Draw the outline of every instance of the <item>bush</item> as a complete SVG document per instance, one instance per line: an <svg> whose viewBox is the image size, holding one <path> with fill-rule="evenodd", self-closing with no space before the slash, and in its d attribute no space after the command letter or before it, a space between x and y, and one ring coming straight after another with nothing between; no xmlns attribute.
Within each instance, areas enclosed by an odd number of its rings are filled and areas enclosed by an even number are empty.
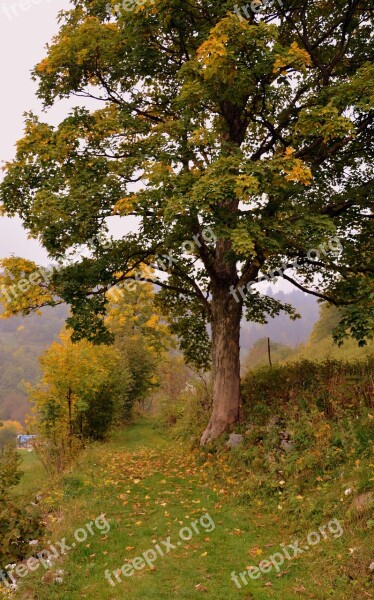
<svg viewBox="0 0 374 600"><path fill-rule="evenodd" d="M315 489L319 482L353 480L358 492L368 491L372 487L372 480L368 475L369 465L373 451L374 429L372 390L373 358L364 362L348 363L333 361L318 364L307 361L270 368L262 368L247 375L243 383L244 410L245 422L239 427L244 435L244 444L231 453L232 459L239 468L246 467L252 476L248 478L245 494L251 493L273 499L281 507L285 502L290 509L294 500ZM300 503L296 501L293 509L299 510ZM316 507L310 502L311 511Z"/></svg>
<svg viewBox="0 0 374 600"><path fill-rule="evenodd" d="M19 422L15 421L4 421L0 423L0 453L7 446L10 444L16 445L17 435L23 433L23 427Z"/></svg>
<svg viewBox="0 0 374 600"><path fill-rule="evenodd" d="M164 429L168 429L173 437L179 439L191 442L193 446L198 443L202 429L206 426L212 406L212 397L211 384L202 377L192 377L190 373L189 379L183 380L183 384L173 393L168 392L163 388L158 398L159 404L159 421Z"/></svg>
<svg viewBox="0 0 374 600"><path fill-rule="evenodd" d="M316 363L305 360L295 363L290 363L283 365L276 365L272 368L265 367L248 374L243 382L243 388L244 408L247 419L254 421L258 424L263 423L274 413L291 405L296 406L301 410L308 410L313 406L324 413L329 418L336 418L343 412L347 410L353 412L360 408L373 408L373 382L374 358L370 358L365 361L361 361L349 363L338 361L327 361L323 363Z"/></svg>
<svg viewBox="0 0 374 600"><path fill-rule="evenodd" d="M23 505L20 499L12 494L12 489L19 482L21 475L19 468L20 458L13 446L8 446L0 457L0 564L4 566L11 562L17 562L27 557L30 549L29 545L29 541L38 537L42 531L40 516L29 507Z"/></svg>
<svg viewBox="0 0 374 600"><path fill-rule="evenodd" d="M247 375L242 383L244 421L234 429L244 434L244 443L230 452L230 460L238 471L246 474L242 492L244 498L253 497L266 498L281 506L290 503L289 508L297 512L301 506L297 497L314 490L319 481L349 481L352 473L357 491L368 492L373 486L373 479L367 475L373 451L374 421L372 413L373 401L373 358L364 362L348 363L333 361L318 364L306 361L279 366L262 368ZM161 402L161 421L163 428L168 428L174 437L197 444L201 433L209 417L211 405L211 395L209 386L194 378L175 397L165 396ZM201 453L229 453L225 444L227 436L223 437ZM312 512L315 508L312 501L310 508Z"/></svg>

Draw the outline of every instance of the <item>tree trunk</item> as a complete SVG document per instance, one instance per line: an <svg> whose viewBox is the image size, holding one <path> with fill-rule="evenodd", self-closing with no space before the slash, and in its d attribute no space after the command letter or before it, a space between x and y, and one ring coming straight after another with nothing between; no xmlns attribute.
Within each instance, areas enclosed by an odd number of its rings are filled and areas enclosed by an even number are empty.
<svg viewBox="0 0 374 600"><path fill-rule="evenodd" d="M213 385L213 411L207 427L201 438L201 446L217 438L233 425L239 421L241 400L240 383L240 327L242 312L242 302L234 298L226 288L213 292L212 305L212 363Z"/></svg>
<svg viewBox="0 0 374 600"><path fill-rule="evenodd" d="M67 395L68 407L68 424L69 436L68 440L70 452L72 449L72 441L73 431L72 410L72 391L70 387L69 386Z"/></svg>

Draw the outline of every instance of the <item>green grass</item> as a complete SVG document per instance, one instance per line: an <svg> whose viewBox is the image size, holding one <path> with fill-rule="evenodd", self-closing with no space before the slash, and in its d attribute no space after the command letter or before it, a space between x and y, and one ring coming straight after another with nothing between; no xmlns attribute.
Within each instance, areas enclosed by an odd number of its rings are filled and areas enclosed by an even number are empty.
<svg viewBox="0 0 374 600"><path fill-rule="evenodd" d="M24 579L16 597L23 600L76 600L84 598L105 600L192 599L201 597L216 600L246 599L267 600L271 599L290 600L305 598L344 600L348 597L344 579L340 573L340 563L347 554L353 532L336 539L331 536L305 553L298 559L286 563L280 575L274 570L239 590L231 580L231 573L244 571L247 566L257 564L279 550L280 543L291 543L315 530L315 522L306 523L279 511L274 504L243 497L242 489L250 475L234 469L225 455L214 457L196 451L192 452L170 440L148 420L141 420L124 431L115 433L108 445L95 444L82 454L74 467L45 492L44 504L51 510L45 540L58 541L65 537L69 546L74 539L74 532L103 513L110 524L110 530L106 535L94 527L95 534L57 561L53 569L47 573L42 567ZM106 568L112 572L170 536L173 544L179 539L179 531L206 513L210 514L216 528L209 532L198 522L197 527L202 531L155 561L153 570L146 566L112 588L104 576ZM53 581L58 568L64 571L62 583ZM337 494L332 487L328 492Z"/></svg>
<svg viewBox="0 0 374 600"><path fill-rule="evenodd" d="M18 450L19 453L22 459L20 466L20 470L22 471L22 477L16 489L16 493L21 495L26 498L33 500L33 498L40 490L44 484L47 477L46 471L37 456L35 451L30 452L26 450Z"/></svg>

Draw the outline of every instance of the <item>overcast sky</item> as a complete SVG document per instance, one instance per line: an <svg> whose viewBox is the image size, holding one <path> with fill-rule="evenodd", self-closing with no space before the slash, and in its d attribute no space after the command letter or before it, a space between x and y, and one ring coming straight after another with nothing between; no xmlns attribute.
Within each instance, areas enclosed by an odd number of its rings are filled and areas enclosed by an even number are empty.
<svg viewBox="0 0 374 600"><path fill-rule="evenodd" d="M71 107L89 102L75 97L71 100L56 101L55 105L43 114L42 105L36 96L36 84L31 78L31 70L46 54L45 46L58 31L57 17L60 11L69 8L69 0L0 0L0 41L1 75L9 94L2 93L0 117L0 157L1 165L13 158L15 153L15 144L22 136L25 111L31 111L42 116L43 120L56 125L64 118ZM0 259L12 255L21 256L45 264L49 262L45 251L36 240L29 239L18 218L11 219L0 216ZM123 219L112 218L109 231L116 237L120 237L136 225L136 219L127 219L125 224ZM96 103L91 102L91 106L96 107ZM0 171L0 177L4 176Z"/></svg>
<svg viewBox="0 0 374 600"><path fill-rule="evenodd" d="M0 40L1 78L4 83L3 91L1 95L0 128L0 158L1 164L13 158L15 153L14 146L17 140L22 137L23 125L23 112L31 110L41 115L42 110L41 104L35 96L36 84L31 80L30 71L45 54L45 45L58 30L58 26L56 18L59 11L69 7L69 0L0 0ZM0 217L0 258L13 254L41 262L47 262L46 253L35 240L29 240L18 218L11 219ZM64 116L64 102L49 111L48 121L57 122Z"/></svg>

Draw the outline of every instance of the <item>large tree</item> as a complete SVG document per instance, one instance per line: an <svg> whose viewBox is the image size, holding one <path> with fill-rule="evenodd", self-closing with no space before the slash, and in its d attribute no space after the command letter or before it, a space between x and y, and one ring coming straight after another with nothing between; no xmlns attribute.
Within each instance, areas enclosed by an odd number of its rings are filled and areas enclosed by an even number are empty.
<svg viewBox="0 0 374 600"><path fill-rule="evenodd" d="M108 5L106 0L73 0L71 10L62 14L60 31L47 48L47 56L33 70L39 85L38 94L48 108L62 98L82 97L98 104L97 110L76 107L56 128L30 114L14 161L8 165L0 196L7 214L19 214L30 233L39 237L51 256L62 263L54 275L51 293L44 289L31 305L54 302L57 295L72 305L74 335L104 340L105 290L134 276L139 267L162 259L166 276L157 269L142 275L161 286L159 297L187 356L203 366L211 332L214 409L201 443L214 439L240 419L239 335L243 310L249 320L260 322L284 309L295 317L293 309L259 293L250 283L283 265L285 279L327 301L343 305L340 338L348 331L362 343L370 328L369 311L372 306L370 235L372 228L370 201L373 180L372 143L374 88L372 6L367 0L285 0L236 6L236 0L148 0ZM123 238L104 243L110 217L123 220ZM67 256L82 245L89 244L90 256L66 263ZM341 253L336 253L336 237L340 239ZM131 234L126 233L134 222L138 224ZM298 270L286 270L297 261Z"/></svg>

